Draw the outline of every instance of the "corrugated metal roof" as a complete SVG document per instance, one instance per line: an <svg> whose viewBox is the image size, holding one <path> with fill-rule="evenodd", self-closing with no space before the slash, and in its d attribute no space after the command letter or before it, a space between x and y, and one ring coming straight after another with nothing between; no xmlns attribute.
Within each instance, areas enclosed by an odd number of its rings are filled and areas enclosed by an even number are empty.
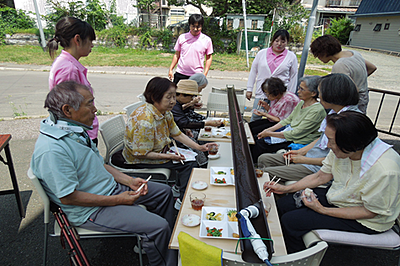
<svg viewBox="0 0 400 266"><path fill-rule="evenodd" d="M348 8L328 7L324 7L322 8L318 8L318 12L323 13L341 13L354 14L357 10L357 8Z"/></svg>
<svg viewBox="0 0 400 266"><path fill-rule="evenodd" d="M358 8L357 13L353 16L369 16L374 15L383 14L387 13L391 15L399 13L400 15L400 1L398 0L363 0Z"/></svg>

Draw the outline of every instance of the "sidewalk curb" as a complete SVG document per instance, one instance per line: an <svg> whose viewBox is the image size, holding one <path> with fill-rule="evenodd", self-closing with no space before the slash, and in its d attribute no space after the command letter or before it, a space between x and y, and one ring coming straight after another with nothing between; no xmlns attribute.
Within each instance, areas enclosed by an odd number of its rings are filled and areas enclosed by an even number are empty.
<svg viewBox="0 0 400 266"><path fill-rule="evenodd" d="M128 71L124 71L102 70L92 70L88 69L88 73L99 74L110 74L131 75L136 75L155 76L159 76L155 73L147 72ZM0 67L0 71L29 71L46 72L50 72L50 67L46 66L45 67L39 68L31 68L9 67ZM208 78L228 80L240 80L245 81L249 79L244 77L224 76L220 76L208 75Z"/></svg>

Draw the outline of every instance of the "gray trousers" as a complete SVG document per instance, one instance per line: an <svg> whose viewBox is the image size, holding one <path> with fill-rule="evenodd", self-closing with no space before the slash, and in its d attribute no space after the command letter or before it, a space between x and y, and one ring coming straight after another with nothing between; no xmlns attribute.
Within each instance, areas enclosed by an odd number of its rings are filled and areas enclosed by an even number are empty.
<svg viewBox="0 0 400 266"><path fill-rule="evenodd" d="M258 159L258 164L262 164L262 165L266 166L265 171L266 172L273 176L275 176L278 178L282 178L280 182L291 181L297 181L308 175L315 173L301 164L294 164L292 163L288 166L285 165L285 161L283 155L284 154L261 154Z"/></svg>
<svg viewBox="0 0 400 266"><path fill-rule="evenodd" d="M148 194L139 198L132 206L122 205L106 207L102 207L90 216L87 222L81 225L80 227L96 231L115 232L121 231L135 233L141 236L143 247L147 254L151 266L173 266L177 265L177 251L168 249L168 245L174 225L174 213L172 192L170 187L164 184L152 182L148 182ZM131 189L125 185L118 184L112 195L120 194ZM147 210L139 206L138 203L146 206Z"/></svg>

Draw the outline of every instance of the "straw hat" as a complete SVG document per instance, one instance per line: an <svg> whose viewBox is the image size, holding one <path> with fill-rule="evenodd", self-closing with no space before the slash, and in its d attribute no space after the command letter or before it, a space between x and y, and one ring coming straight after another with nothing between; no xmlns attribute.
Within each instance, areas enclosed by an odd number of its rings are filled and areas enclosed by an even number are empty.
<svg viewBox="0 0 400 266"><path fill-rule="evenodd" d="M186 94L193 95L201 95L198 91L198 86L196 81L192 80L184 79L185 80L180 80L177 85L177 88L176 93Z"/></svg>

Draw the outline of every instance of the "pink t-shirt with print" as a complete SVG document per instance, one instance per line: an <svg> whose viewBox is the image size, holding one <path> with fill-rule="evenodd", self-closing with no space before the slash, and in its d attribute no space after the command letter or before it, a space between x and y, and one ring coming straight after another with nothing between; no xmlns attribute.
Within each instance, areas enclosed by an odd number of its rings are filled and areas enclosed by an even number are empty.
<svg viewBox="0 0 400 266"><path fill-rule="evenodd" d="M64 50L62 50L61 54L57 57L53 63L50 71L49 80L49 88L50 90L56 85L62 82L73 80L88 87L93 95L93 90L90 83L87 79L87 69L77 60L70 54ZM97 138L98 134L98 129L99 125L98 120L96 115L93 124L93 130L87 131L91 139Z"/></svg>
<svg viewBox="0 0 400 266"><path fill-rule="evenodd" d="M213 48L211 38L206 35L202 33L194 37L190 32L180 35L174 47L175 51L180 51L180 57L178 63L177 72L184 75L191 76L197 73L202 73L204 68L204 60L205 56L213 53Z"/></svg>

